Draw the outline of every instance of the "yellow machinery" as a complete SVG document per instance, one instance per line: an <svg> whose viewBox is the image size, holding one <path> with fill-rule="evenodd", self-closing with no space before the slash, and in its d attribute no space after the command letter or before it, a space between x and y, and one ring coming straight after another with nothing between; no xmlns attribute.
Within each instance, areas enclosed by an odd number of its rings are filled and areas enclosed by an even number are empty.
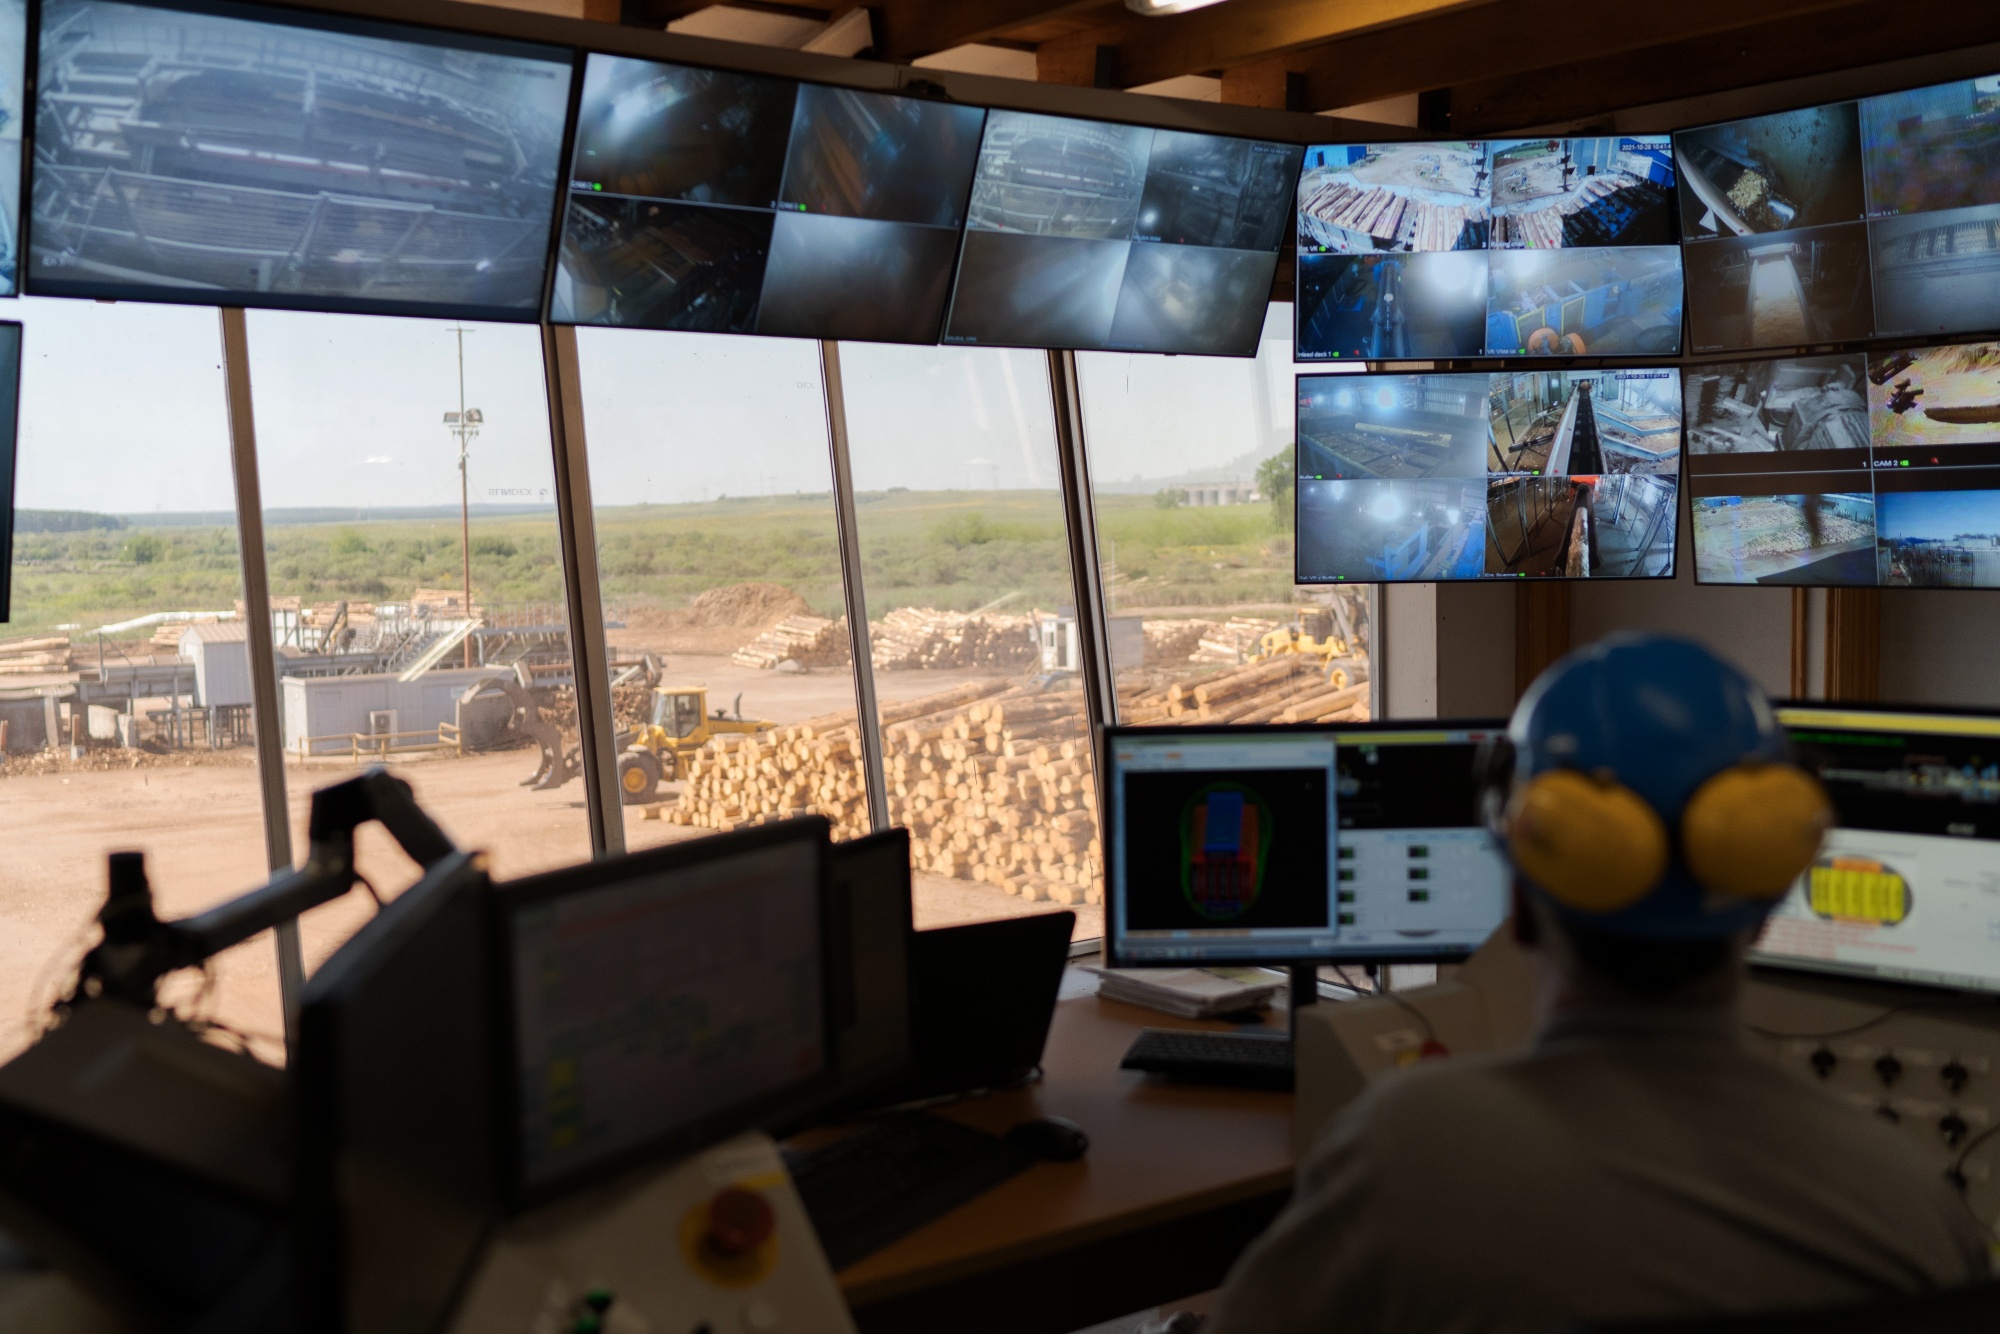
<svg viewBox="0 0 2000 1334"><path fill-rule="evenodd" d="M1335 612L1325 608L1307 608L1294 622L1262 635L1252 661L1263 661L1289 654L1313 656L1324 662L1350 653L1348 637L1339 633L1335 625Z"/></svg>
<svg viewBox="0 0 2000 1334"><path fill-rule="evenodd" d="M683 763L716 735L761 733L777 725L769 721L743 719L739 694L731 717L719 708L709 711L705 686L656 686L653 692L651 720L633 732L621 734L617 773L622 802L629 805L654 801L659 783L679 777Z"/></svg>

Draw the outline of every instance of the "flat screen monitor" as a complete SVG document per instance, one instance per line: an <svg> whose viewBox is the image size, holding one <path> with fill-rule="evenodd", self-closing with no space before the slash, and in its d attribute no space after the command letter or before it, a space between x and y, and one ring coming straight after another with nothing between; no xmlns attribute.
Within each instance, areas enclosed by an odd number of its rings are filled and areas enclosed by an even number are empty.
<svg viewBox="0 0 2000 1334"><path fill-rule="evenodd" d="M1244 356L1256 354L1302 150L1293 145L995 109L988 117L978 157L960 264L944 341L957 344Z"/></svg>
<svg viewBox="0 0 2000 1334"><path fill-rule="evenodd" d="M1750 957L1759 964L2000 993L2000 838L2000 718L1987 714L1803 704L1778 711L1801 764L1820 777L1838 813L1820 856L1770 917Z"/></svg>
<svg viewBox="0 0 2000 1334"><path fill-rule="evenodd" d="M0 0L0 297L16 294L19 282L20 203L24 168L23 156L27 46L27 0Z"/></svg>
<svg viewBox="0 0 2000 1334"><path fill-rule="evenodd" d="M567 49L218 0L183 7L90 0L45 0L41 3L30 253L25 285L31 294L531 322L540 317L574 61Z"/></svg>
<svg viewBox="0 0 2000 1334"><path fill-rule="evenodd" d="M18 447L19 388L23 326L17 322L0 322L0 625L11 618L11 585L16 466Z"/></svg>
<svg viewBox="0 0 2000 1334"><path fill-rule="evenodd" d="M2000 344L1971 344L1689 366L1683 374L1689 440L1687 470L1698 583L1959 588L2000 588L2000 390L1995 384Z"/></svg>
<svg viewBox="0 0 2000 1334"><path fill-rule="evenodd" d="M1670 578L1674 575L1681 437L1678 373L1668 368L1428 374L1306 375L1298 377L1295 581L1304 584L1542 578Z"/></svg>
<svg viewBox="0 0 2000 1334"><path fill-rule="evenodd" d="M1410 961L1461 958L1477 947L1508 913L1508 873L1477 816L1473 761L1480 743L1504 724L1452 722L1417 728L1402 724L1292 727L1109 729L1104 747L1110 765L1107 942L1115 966L1241 963Z"/></svg>
<svg viewBox="0 0 2000 1334"><path fill-rule="evenodd" d="M495 1020L486 909L487 877L475 854L460 853L441 863L372 918L312 975L303 995L292 1073L298 1096L298 1252L302 1313L313 1332L439 1329L488 1231L503 1212L494 1052Z"/></svg>
<svg viewBox="0 0 2000 1334"><path fill-rule="evenodd" d="M832 1089L835 1073L824 934L828 825L810 816L596 862L502 885L503 945L515 1114L512 1132L515 1191L531 1202L652 1157L690 1152L725 1136L801 1114Z"/></svg>
<svg viewBox="0 0 2000 1334"><path fill-rule="evenodd" d="M1479 356L1662 356L1679 352L1683 297L1672 157L1664 135L1313 146L1307 150L1298 195L1297 360L1326 361Z"/></svg>
<svg viewBox="0 0 2000 1334"><path fill-rule="evenodd" d="M980 107L593 53L586 64L562 242L549 310L557 323L882 342L937 342L985 113Z"/></svg>

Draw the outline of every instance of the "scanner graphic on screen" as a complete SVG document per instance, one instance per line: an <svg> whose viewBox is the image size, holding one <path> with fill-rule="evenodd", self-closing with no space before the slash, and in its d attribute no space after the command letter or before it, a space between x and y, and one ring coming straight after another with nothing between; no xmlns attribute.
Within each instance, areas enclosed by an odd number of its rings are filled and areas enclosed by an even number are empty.
<svg viewBox="0 0 2000 1334"><path fill-rule="evenodd" d="M1908 916L1914 903L1906 876L1877 858L1863 856L1837 855L1824 858L1808 872L1808 906L1821 919L1871 923L1880 926L1896 926Z"/></svg>
<svg viewBox="0 0 2000 1334"><path fill-rule="evenodd" d="M1262 890L1274 824L1270 806L1253 790L1239 783L1223 782L1202 787L1184 806L1180 823L1182 888L1189 905L1204 918L1220 921L1232 920L1254 906Z"/></svg>

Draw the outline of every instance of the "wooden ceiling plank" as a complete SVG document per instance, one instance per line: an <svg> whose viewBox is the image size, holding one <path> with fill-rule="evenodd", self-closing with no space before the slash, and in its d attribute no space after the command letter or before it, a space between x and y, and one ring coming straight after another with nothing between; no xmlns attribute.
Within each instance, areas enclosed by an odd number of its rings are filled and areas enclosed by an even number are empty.
<svg viewBox="0 0 2000 1334"><path fill-rule="evenodd" d="M908 60L1008 33L1050 19L1106 7L1106 0L883 0L870 6L877 50L886 59Z"/></svg>
<svg viewBox="0 0 2000 1334"><path fill-rule="evenodd" d="M1765 23L1644 49L1632 59L1612 63L1584 61L1539 68L1532 79L1494 78L1461 84L1453 90L1453 132L1471 135L1569 121L1611 111L2000 42L2000 5L1962 5L1925 12L1923 23L1909 23L1907 13L1875 3L1858 3L1818 15L1812 23Z"/></svg>

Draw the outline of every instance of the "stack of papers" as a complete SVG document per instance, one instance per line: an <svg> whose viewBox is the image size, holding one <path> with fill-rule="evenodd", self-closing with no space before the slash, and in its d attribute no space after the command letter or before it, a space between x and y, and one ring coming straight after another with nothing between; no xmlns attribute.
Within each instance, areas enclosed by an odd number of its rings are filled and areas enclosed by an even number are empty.
<svg viewBox="0 0 2000 1334"><path fill-rule="evenodd" d="M1202 1018L1265 1007L1287 984L1286 974L1263 968L1117 969L1090 967L1100 977L1099 996L1188 1018Z"/></svg>

